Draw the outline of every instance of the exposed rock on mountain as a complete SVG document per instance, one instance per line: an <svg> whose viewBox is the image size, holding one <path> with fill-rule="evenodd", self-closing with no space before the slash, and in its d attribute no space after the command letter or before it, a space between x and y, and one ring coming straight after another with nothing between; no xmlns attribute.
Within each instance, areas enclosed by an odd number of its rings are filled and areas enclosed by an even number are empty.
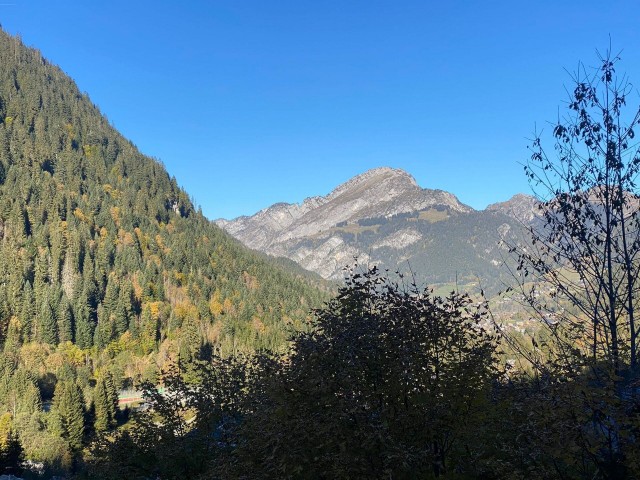
<svg viewBox="0 0 640 480"><path fill-rule="evenodd" d="M422 281L447 284L457 282L476 283L479 278L486 284L497 284L504 253L499 244L500 238L517 236L521 228L520 221L525 222L532 218L534 206L532 197L519 196L480 213L463 204L452 193L421 188L410 174L398 169L383 167L368 171L346 182L324 197L312 197L299 204L280 203L267 208L250 217L240 217L234 220L218 220L217 223L248 246L273 255L287 257L328 279L341 279L343 268L358 259L359 264L373 263L393 271L412 271Z"/></svg>
<svg viewBox="0 0 640 480"><path fill-rule="evenodd" d="M351 179L338 187L327 196L307 198L302 204L279 203L265 209L250 217L243 216L231 221L218 220L217 223L248 246L271 254L288 256L281 246L288 241L316 235L340 224L354 224L363 219L379 217L388 218L397 214L422 210L428 207L444 207L454 212L470 212L471 208L463 204L452 194L439 190L421 189L411 175L402 170L385 167L381 167L366 172Z"/></svg>
<svg viewBox="0 0 640 480"><path fill-rule="evenodd" d="M383 217L387 218L400 213L413 212L433 206L442 206L454 212L470 212L471 208L459 202L455 196L441 190L430 190L419 187L414 178L403 170L385 167L381 167L363 173L342 184L325 197L310 197L300 204L278 203L261 211L250 217L240 217L234 220L217 220L218 224L249 247L275 254L281 254L282 250L279 245L290 240L316 235L340 224L352 224L366 218Z"/></svg>
<svg viewBox="0 0 640 480"><path fill-rule="evenodd" d="M510 199L504 202L495 203L490 205L485 209L488 211L493 211L502 213L526 224L531 222L535 217L539 215L539 202L534 196L523 194L516 194Z"/></svg>

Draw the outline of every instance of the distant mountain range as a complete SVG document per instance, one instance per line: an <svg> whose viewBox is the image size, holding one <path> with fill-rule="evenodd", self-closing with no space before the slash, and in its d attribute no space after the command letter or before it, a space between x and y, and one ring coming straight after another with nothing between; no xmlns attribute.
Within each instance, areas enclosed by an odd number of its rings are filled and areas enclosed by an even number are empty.
<svg viewBox="0 0 640 480"><path fill-rule="evenodd" d="M409 173L399 169L381 167L363 173L342 184L326 196L309 198L300 204L277 203L251 216L244 216L231 220L218 219L216 223L251 248L276 256L286 257L327 279L342 279L344 267L353 263L356 257L361 264L375 264L392 271L414 274L419 282L473 287L491 291L498 289L506 273L502 266L506 251L499 243L503 237L515 242L523 233L523 226L531 223L536 218L537 204L535 197L519 194L505 202L493 204L480 212L460 202L456 196L445 191L421 188Z"/></svg>

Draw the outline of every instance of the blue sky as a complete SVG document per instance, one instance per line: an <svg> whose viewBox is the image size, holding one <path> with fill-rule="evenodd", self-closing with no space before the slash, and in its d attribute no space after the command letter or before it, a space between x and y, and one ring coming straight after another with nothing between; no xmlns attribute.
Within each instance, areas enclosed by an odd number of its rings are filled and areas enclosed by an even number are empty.
<svg viewBox="0 0 640 480"><path fill-rule="evenodd" d="M308 196L325 194L340 183L370 168L384 165L405 169L424 187L448 190L476 209L529 190L520 164L527 158L527 141L536 124L543 127L562 110L570 80L565 70L574 71L579 60L596 65L595 49L606 50L611 35L614 50L623 49L621 68L640 84L640 6L634 1L400 1L353 0L319 1L292 0L166 1L74 1L0 0L0 24L11 34L19 33L27 45L34 46L76 80L114 125L146 154L161 160L211 219L249 214L278 201L299 202Z"/></svg>

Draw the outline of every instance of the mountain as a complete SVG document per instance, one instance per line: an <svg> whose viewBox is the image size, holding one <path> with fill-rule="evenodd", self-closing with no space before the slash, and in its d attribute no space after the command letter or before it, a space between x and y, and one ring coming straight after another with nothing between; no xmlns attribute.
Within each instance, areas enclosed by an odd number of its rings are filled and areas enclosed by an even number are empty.
<svg viewBox="0 0 640 480"><path fill-rule="evenodd" d="M530 224L535 218L539 216L539 208L540 203L534 196L523 194L516 194L510 199L504 202L495 203L487 206L486 211L499 212L511 217L525 224Z"/></svg>
<svg viewBox="0 0 640 480"><path fill-rule="evenodd" d="M505 236L516 240L522 233L522 223L527 223L534 218L536 203L532 196L518 195L506 202L494 205L481 212L461 203L452 193L421 188L410 174L398 169L383 167L368 171L351 179L323 197L312 197L299 204L279 203L250 216L215 222L249 247L274 255L285 256L328 279L342 279L343 268L358 258L359 263L374 263L390 270L416 274L417 279L430 283L475 285L475 288L497 289L505 273L500 268L506 253L499 241Z"/></svg>
<svg viewBox="0 0 640 480"><path fill-rule="evenodd" d="M328 298L329 286L319 278L285 262L248 249L203 216L160 163L141 154L134 145L117 132L91 101L62 70L42 57L40 53L0 30L0 305L0 421L0 446L8 440L1 435L17 434L29 459L51 465L73 458L83 440L95 430L114 426L116 411L93 406L107 387L112 407L116 389L136 387L143 380L155 382L161 369L178 361L183 365L209 357L213 350L225 356L254 350L282 350L293 330L306 327L311 308L319 306ZM75 418L74 435L66 430L72 410ZM51 401L51 413L44 412L42 405ZM111 417L96 418L109 410Z"/></svg>
<svg viewBox="0 0 640 480"><path fill-rule="evenodd" d="M301 205L295 204L279 203L265 209L250 217L240 217L232 221L218 220L217 223L249 247L277 255L284 255L287 250L277 246L289 241L312 236L343 223L351 224L366 218L387 217L403 213L441 206L456 212L466 212L472 210L468 206L461 204L456 197L446 192L420 188L413 177L402 170L383 167L365 172L340 185L327 196L307 198Z"/></svg>

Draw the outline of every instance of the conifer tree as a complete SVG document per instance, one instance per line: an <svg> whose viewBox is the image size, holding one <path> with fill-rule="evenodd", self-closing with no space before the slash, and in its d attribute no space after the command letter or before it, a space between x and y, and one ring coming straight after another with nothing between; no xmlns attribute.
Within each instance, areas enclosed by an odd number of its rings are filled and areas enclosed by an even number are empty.
<svg viewBox="0 0 640 480"><path fill-rule="evenodd" d="M108 317L106 309L100 304L97 310L97 314L98 320L94 334L94 345L101 349L105 347L113 338L113 326L110 318Z"/></svg>
<svg viewBox="0 0 640 480"><path fill-rule="evenodd" d="M118 393L113 376L109 371L104 378L105 389L107 397L108 403L110 422L112 426L116 426L117 422L118 402Z"/></svg>
<svg viewBox="0 0 640 480"><path fill-rule="evenodd" d="M1 395L4 399L4 404L7 409L14 417L21 413L32 414L41 410L41 402L40 391L37 384L37 380L34 375L23 368L19 368L8 375L3 376L4 385L5 391L0 390Z"/></svg>
<svg viewBox="0 0 640 480"><path fill-rule="evenodd" d="M33 286L37 304L40 305L42 301L42 297L45 287L49 280L49 275L48 254L42 251L36 256L34 271L34 284Z"/></svg>
<svg viewBox="0 0 640 480"><path fill-rule="evenodd" d="M102 303L108 315L115 313L117 307L119 290L118 285L119 279L114 275L110 275L106 285L104 298Z"/></svg>
<svg viewBox="0 0 640 480"><path fill-rule="evenodd" d="M29 224L26 215L26 213L22 205L16 202L13 207L11 213L9 234L13 242L18 245L22 245L26 239L29 232Z"/></svg>
<svg viewBox="0 0 640 480"><path fill-rule="evenodd" d="M61 281L62 287L65 293L68 298L72 298L74 294L74 290L76 283L78 275L76 266L74 264L74 258L76 255L72 250L68 250L66 254L62 269L61 277Z"/></svg>
<svg viewBox="0 0 640 480"><path fill-rule="evenodd" d="M119 303L125 308L128 321L131 321L133 315L140 313L139 308L139 304L134 300L134 296L133 287L130 280L126 278L120 286L119 299Z"/></svg>
<svg viewBox="0 0 640 480"><path fill-rule="evenodd" d="M152 316L149 308L144 308L141 318L141 325L140 344L143 354L147 354L152 352L155 349L158 338L158 321Z"/></svg>
<svg viewBox="0 0 640 480"><path fill-rule="evenodd" d="M95 418L94 427L97 432L105 431L109 428L111 423L109 407L109 403L105 386L105 383L103 379L99 379L94 392L94 398Z"/></svg>
<svg viewBox="0 0 640 480"><path fill-rule="evenodd" d="M0 130L0 183L3 183L6 177L6 171L10 161L9 143L7 134L6 129L2 128Z"/></svg>
<svg viewBox="0 0 640 480"><path fill-rule="evenodd" d="M37 316L38 324L38 335L37 337L38 341L52 345L56 345L58 340L56 319L52 308L45 292L43 296L42 303Z"/></svg>
<svg viewBox="0 0 640 480"><path fill-rule="evenodd" d="M62 264L62 260L66 246L66 239L63 233L58 212L55 212L55 221L52 222L51 235L50 234L51 242L51 254L50 277L51 283L58 284L60 281L60 271Z"/></svg>
<svg viewBox="0 0 640 480"><path fill-rule="evenodd" d="M20 258L16 258L13 253L14 251L13 247L8 243L2 246L4 247L2 253L8 264L7 266L8 272L8 285L7 291L8 299L11 299L10 305L12 314L20 316L23 303L24 291L26 287L24 275L24 268L23 263Z"/></svg>
<svg viewBox="0 0 640 480"><path fill-rule="evenodd" d="M78 347L85 349L90 348L93 343L93 326L89 316L89 309L85 302L80 300L76 304L73 315L75 326L75 340Z"/></svg>
<svg viewBox="0 0 640 480"><path fill-rule="evenodd" d="M66 440L69 446L73 450L78 450L82 447L82 443L84 432L84 411L82 397L80 390L74 381L60 381L56 386L53 399L52 412L52 432Z"/></svg>
<svg viewBox="0 0 640 480"><path fill-rule="evenodd" d="M118 336L128 330L129 322L127 310L123 304L123 300L119 299L116 306L114 313L113 312L115 332L117 336Z"/></svg>
<svg viewBox="0 0 640 480"><path fill-rule="evenodd" d="M96 264L96 278L98 281L100 289L104 289L107 283L113 255L112 249L113 241L108 235L106 238L100 241L100 245L98 249L95 262Z"/></svg>
<svg viewBox="0 0 640 480"><path fill-rule="evenodd" d="M36 314L35 303L35 299L31 285L28 280L25 284L22 299L22 306L20 310L20 320L22 325L23 339L24 343L30 341L33 337L34 322Z"/></svg>
<svg viewBox="0 0 640 480"><path fill-rule="evenodd" d="M74 337L73 335L74 331L71 307L65 294L63 294L59 305L57 317L58 323L59 342L73 341Z"/></svg>
<svg viewBox="0 0 640 480"><path fill-rule="evenodd" d="M99 302L99 295L98 288L92 273L84 274L83 272L83 284L82 297L85 302L88 309L89 317L95 324L97 311L97 307Z"/></svg>
<svg viewBox="0 0 640 480"><path fill-rule="evenodd" d="M24 460L24 450L15 431L11 431L6 441L0 448L0 473L12 475L19 475L23 472L22 464Z"/></svg>
<svg viewBox="0 0 640 480"><path fill-rule="evenodd" d="M42 407L42 402L40 390L35 379L31 379L28 383L24 384L22 388L14 387L14 390L21 392L21 395L18 408L19 411L30 415L40 411Z"/></svg>

